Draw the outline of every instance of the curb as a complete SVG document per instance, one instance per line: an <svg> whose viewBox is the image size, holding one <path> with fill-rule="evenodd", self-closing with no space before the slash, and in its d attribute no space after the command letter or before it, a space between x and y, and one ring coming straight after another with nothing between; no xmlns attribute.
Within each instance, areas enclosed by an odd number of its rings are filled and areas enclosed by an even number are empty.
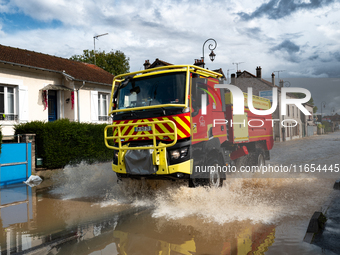
<svg viewBox="0 0 340 255"><path fill-rule="evenodd" d="M325 224L327 220L327 218L325 215L332 202L330 200L325 206L323 212L314 212L313 216L312 216L307 229L306 234L303 241L307 242L308 243L312 243L314 238L316 234L324 229ZM333 186L334 191L335 190L340 190L340 179L336 180Z"/></svg>
<svg viewBox="0 0 340 255"><path fill-rule="evenodd" d="M314 213L309 223L306 234L303 241L310 243L312 243L315 235L316 234L323 229L327 220L327 219L322 212L314 212Z"/></svg>

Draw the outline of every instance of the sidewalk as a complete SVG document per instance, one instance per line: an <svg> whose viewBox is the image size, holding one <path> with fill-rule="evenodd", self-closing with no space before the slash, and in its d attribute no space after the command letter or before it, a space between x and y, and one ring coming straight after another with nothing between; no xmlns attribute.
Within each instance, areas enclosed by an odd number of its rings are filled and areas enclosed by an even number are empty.
<svg viewBox="0 0 340 255"><path fill-rule="evenodd" d="M340 186L339 189L334 191L332 199L330 205L326 211L325 215L327 219L324 230L320 233L316 235L313 244L318 246L326 250L332 251L337 254L340 254Z"/></svg>

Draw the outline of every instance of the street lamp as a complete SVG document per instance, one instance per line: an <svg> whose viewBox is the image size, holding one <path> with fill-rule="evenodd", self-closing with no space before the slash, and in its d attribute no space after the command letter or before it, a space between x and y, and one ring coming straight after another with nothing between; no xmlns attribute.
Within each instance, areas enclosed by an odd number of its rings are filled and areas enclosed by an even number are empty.
<svg viewBox="0 0 340 255"><path fill-rule="evenodd" d="M288 81L284 81L283 86L286 87L290 87L291 85L292 84Z"/></svg>
<svg viewBox="0 0 340 255"><path fill-rule="evenodd" d="M216 54L212 51L217 47L217 43L214 39L210 38L211 39L207 39L204 43L202 48L202 52L203 58L202 56L203 64L203 68L205 67L204 58L204 49L206 42L210 41L211 40L215 43L213 44L209 44L208 48L209 48L210 51L211 49L211 53L209 55L211 61L214 61Z"/></svg>
<svg viewBox="0 0 340 255"><path fill-rule="evenodd" d="M95 46L95 39L99 39L97 38L103 36L108 35L108 33L104 33L106 34L97 35L93 37L94 41L94 63L96 66L96 61Z"/></svg>
<svg viewBox="0 0 340 255"><path fill-rule="evenodd" d="M323 100L321 103L321 123L322 121L322 108L325 108L326 104L325 100L324 102Z"/></svg>
<svg viewBox="0 0 340 255"><path fill-rule="evenodd" d="M335 107L332 107L331 110L331 115L334 115L335 109Z"/></svg>

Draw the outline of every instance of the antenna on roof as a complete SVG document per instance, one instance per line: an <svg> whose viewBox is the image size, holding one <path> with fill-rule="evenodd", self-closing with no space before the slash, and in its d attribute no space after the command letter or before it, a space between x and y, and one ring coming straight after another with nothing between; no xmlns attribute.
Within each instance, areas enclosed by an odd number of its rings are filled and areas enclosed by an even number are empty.
<svg viewBox="0 0 340 255"><path fill-rule="evenodd" d="M97 35L93 37L94 41L94 63L96 66L96 61L95 46L95 39L99 39L97 38L103 36L108 35L108 33L104 33L106 34Z"/></svg>
<svg viewBox="0 0 340 255"><path fill-rule="evenodd" d="M236 71L239 71L238 66L240 64L245 62L236 62L238 63L232 63L234 66L236 64L237 68Z"/></svg>
<svg viewBox="0 0 340 255"><path fill-rule="evenodd" d="M279 73L282 72L287 71L285 70L279 70L277 71L273 71L273 73L277 72L278 74L278 79L279 83L277 84L280 84Z"/></svg>

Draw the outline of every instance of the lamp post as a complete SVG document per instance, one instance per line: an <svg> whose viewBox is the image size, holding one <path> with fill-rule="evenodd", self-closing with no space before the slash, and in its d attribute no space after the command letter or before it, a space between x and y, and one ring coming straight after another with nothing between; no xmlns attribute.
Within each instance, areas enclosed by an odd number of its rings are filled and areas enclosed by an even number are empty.
<svg viewBox="0 0 340 255"><path fill-rule="evenodd" d="M335 109L335 107L332 107L331 110L331 115L334 115Z"/></svg>
<svg viewBox="0 0 340 255"><path fill-rule="evenodd" d="M104 36L109 34L108 33L104 33L106 34L97 35L93 37L94 41L94 63L96 66L96 60L95 45L95 40L99 38L98 37Z"/></svg>
<svg viewBox="0 0 340 255"><path fill-rule="evenodd" d="M284 87L290 87L291 85L292 84L288 81L284 81L283 84Z"/></svg>
<svg viewBox="0 0 340 255"><path fill-rule="evenodd" d="M322 108L325 108L326 104L325 100L324 102L323 100L321 103L321 124L322 122Z"/></svg>
<svg viewBox="0 0 340 255"><path fill-rule="evenodd" d="M204 43L202 48L202 52L203 58L202 56L203 64L203 68L205 67L204 58L204 48L206 43L211 40L212 42L213 40L214 44L209 44L208 48L209 48L210 51L211 49L211 53L209 55L211 61L214 61L216 54L212 51L217 47L217 43L214 39L210 38L211 39L207 39Z"/></svg>

